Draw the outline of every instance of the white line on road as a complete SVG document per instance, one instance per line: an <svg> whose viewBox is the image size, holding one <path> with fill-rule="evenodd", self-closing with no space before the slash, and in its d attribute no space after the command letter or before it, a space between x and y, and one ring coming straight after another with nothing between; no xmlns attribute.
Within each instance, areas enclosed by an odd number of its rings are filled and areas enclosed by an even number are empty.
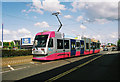
<svg viewBox="0 0 120 82"><path fill-rule="evenodd" d="M34 62L30 62L32 64L36 64Z"/></svg>
<svg viewBox="0 0 120 82"><path fill-rule="evenodd" d="M7 66L12 70L14 70L14 68L9 65Z"/></svg>
<svg viewBox="0 0 120 82"><path fill-rule="evenodd" d="M45 64L47 63L43 63L41 64Z"/></svg>
<svg viewBox="0 0 120 82"><path fill-rule="evenodd" d="M3 73L10 72L12 70L7 70L9 71L0 72L0 74Z"/></svg>
<svg viewBox="0 0 120 82"><path fill-rule="evenodd" d="M29 66L20 68L17 69L11 70L0 72L0 74L3 73L9 72L22 69L31 67Z"/></svg>

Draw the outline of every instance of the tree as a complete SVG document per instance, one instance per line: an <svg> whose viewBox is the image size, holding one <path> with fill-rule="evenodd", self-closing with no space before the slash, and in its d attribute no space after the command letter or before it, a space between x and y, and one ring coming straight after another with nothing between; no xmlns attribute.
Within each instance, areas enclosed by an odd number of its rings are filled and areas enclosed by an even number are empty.
<svg viewBox="0 0 120 82"><path fill-rule="evenodd" d="M12 48L14 47L14 42L13 41L10 43Z"/></svg>
<svg viewBox="0 0 120 82"><path fill-rule="evenodd" d="M19 48L20 46L18 43L18 41L15 46L15 47Z"/></svg>
<svg viewBox="0 0 120 82"><path fill-rule="evenodd" d="M8 47L9 46L9 42L3 42L3 47Z"/></svg>

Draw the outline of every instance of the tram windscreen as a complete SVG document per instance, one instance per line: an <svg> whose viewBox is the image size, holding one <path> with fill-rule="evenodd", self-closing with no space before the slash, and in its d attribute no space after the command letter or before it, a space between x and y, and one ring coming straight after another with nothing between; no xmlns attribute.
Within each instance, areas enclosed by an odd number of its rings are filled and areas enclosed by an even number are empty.
<svg viewBox="0 0 120 82"><path fill-rule="evenodd" d="M36 35L34 43L35 47L46 47L46 43L47 41L48 35Z"/></svg>

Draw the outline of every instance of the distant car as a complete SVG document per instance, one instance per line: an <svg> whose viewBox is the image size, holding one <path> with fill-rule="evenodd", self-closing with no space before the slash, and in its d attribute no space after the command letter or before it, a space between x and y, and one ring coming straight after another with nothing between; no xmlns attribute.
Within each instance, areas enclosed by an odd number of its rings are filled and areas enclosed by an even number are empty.
<svg viewBox="0 0 120 82"><path fill-rule="evenodd" d="M108 48L104 48L103 51L108 51Z"/></svg>

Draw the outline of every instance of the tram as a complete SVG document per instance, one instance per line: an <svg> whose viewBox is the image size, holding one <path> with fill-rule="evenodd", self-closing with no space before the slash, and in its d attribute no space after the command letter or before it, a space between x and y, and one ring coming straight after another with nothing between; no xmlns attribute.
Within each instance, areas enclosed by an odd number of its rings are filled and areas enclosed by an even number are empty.
<svg viewBox="0 0 120 82"><path fill-rule="evenodd" d="M33 49L32 47L33 60L54 60L58 59L71 57L76 56L91 54L95 53L99 53L100 51L100 44L99 40L92 39L88 38L84 38L86 37L80 39L68 38L64 38L64 33L63 35L60 31L59 33L60 28L61 30L62 24L59 18L58 19L58 14L60 14L60 12L55 12L57 13L52 13L53 16L54 14L57 18L60 24L60 26L58 30L57 31L53 31L41 32L37 33L34 40Z"/></svg>
<svg viewBox="0 0 120 82"><path fill-rule="evenodd" d="M86 55L95 53L99 53L100 51L100 41L98 40L87 38L84 37L80 39L66 38L64 38L64 34L63 34L59 32L53 31L50 31L46 32L40 32L36 34L34 41L33 48L32 47L33 60L54 60L58 59L71 57L75 56Z"/></svg>

